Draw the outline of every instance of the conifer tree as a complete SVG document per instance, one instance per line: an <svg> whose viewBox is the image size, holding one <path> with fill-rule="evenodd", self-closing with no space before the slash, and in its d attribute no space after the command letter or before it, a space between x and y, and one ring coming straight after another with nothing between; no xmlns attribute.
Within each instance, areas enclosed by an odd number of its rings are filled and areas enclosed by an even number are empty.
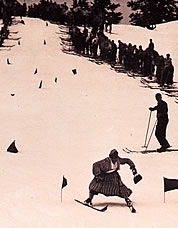
<svg viewBox="0 0 178 228"><path fill-rule="evenodd" d="M129 15L131 24L149 28L149 29L153 29L156 25L157 24L165 22L172 21L177 19L177 8L176 1L174 0L132 0L127 2L127 6L130 7L133 12Z"/></svg>
<svg viewBox="0 0 178 228"><path fill-rule="evenodd" d="M113 23L119 23L122 18L122 13L120 12L116 12L116 9L121 6L120 5L119 3L111 3L111 0L94 0L93 4L91 8L92 10L92 14L91 16L93 20L93 24L98 25L98 26L104 23L105 23L106 15L110 15L109 16L112 24Z"/></svg>

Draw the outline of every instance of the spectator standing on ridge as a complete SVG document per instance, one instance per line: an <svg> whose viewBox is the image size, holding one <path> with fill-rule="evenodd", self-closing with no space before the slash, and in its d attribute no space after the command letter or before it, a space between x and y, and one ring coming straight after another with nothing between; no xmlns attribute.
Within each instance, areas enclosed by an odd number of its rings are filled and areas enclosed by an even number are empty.
<svg viewBox="0 0 178 228"><path fill-rule="evenodd" d="M113 65L114 64L116 63L117 51L117 46L114 41L115 40L112 40L111 45L111 50L110 61Z"/></svg>
<svg viewBox="0 0 178 228"><path fill-rule="evenodd" d="M162 84L164 85L165 84L169 85L168 86L173 84L173 79L174 67L172 63L172 59L170 58L170 54L167 54L165 60L164 58L165 68L164 66L163 80Z"/></svg>
<svg viewBox="0 0 178 228"><path fill-rule="evenodd" d="M154 50L154 44L151 38L150 41L148 48L151 50Z"/></svg>

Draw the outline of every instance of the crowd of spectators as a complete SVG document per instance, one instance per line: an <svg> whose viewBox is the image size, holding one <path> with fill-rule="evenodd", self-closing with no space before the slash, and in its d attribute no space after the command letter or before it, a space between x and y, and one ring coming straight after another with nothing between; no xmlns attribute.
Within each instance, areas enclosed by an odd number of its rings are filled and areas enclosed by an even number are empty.
<svg viewBox="0 0 178 228"><path fill-rule="evenodd" d="M132 70L133 72L137 72L152 79L153 76L157 77L156 78L157 83L164 87L165 84L169 85L173 85L173 81L174 67L172 63L172 59L170 58L170 54L167 54L165 58L164 56L159 54L154 48L154 44L152 40L150 38L150 42L147 48L144 51L141 45L137 48L136 45L132 45L130 42L128 45L124 43L119 40L118 43L118 50L119 48L118 55L118 59L119 63L124 65L124 67L128 70Z"/></svg>
<svg viewBox="0 0 178 228"><path fill-rule="evenodd" d="M140 74L140 76L144 76L151 79L155 76L157 83L161 86L167 85L170 86L173 84L174 67L172 63L172 60L169 53L165 56L161 55L155 50L153 41L150 39L148 47L144 50L142 45L137 46L130 43L127 44L118 39L118 44L115 43L114 40L110 40L104 33L102 29L93 29L89 32L85 26L82 31L76 26L71 26L69 30L69 35L70 33L72 43L76 52L84 55L88 55L93 57L98 58L109 63L113 65L118 64L122 65L127 71L132 71L132 72Z"/></svg>
<svg viewBox="0 0 178 228"><path fill-rule="evenodd" d="M4 40L8 38L9 33L8 26L4 24L2 28L1 26L0 33L0 47L2 47Z"/></svg>

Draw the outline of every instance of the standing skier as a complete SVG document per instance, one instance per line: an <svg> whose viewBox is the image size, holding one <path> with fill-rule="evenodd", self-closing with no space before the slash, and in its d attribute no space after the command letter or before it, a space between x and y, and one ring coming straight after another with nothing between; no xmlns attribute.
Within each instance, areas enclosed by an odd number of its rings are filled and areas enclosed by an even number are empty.
<svg viewBox="0 0 178 228"><path fill-rule="evenodd" d="M166 137L166 131L167 125L169 121L168 116L168 106L166 102L162 100L162 97L160 93L157 93L155 96L156 99L158 103L157 102L157 106L148 108L150 111L154 111L157 110L157 122L155 134L156 137L161 146L159 149L157 149L158 152L162 152L166 151L166 149L170 147L170 145L167 140Z"/></svg>
<svg viewBox="0 0 178 228"><path fill-rule="evenodd" d="M132 202L128 197L132 194L132 190L128 188L124 185L118 172L117 172L120 168L121 163L122 164L128 164L134 175L136 175L137 171L134 164L130 159L126 158L122 158L118 156L118 153L116 149L112 149L114 150L111 150L108 157L93 164L93 170L94 178L91 182L89 186L89 198L85 199L85 203L92 205L92 201L93 197L99 193L103 194L106 196L118 196L125 199L126 202L129 207L135 210L133 207Z"/></svg>

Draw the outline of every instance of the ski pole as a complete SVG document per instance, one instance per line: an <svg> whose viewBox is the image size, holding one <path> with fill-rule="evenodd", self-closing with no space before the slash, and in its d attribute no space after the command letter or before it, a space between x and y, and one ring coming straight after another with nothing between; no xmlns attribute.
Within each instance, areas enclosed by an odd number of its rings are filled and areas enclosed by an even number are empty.
<svg viewBox="0 0 178 228"><path fill-rule="evenodd" d="M146 150L147 152L147 149L148 147L152 136L157 123L157 120L156 120L151 133L150 137L146 146L145 152Z"/></svg>
<svg viewBox="0 0 178 228"><path fill-rule="evenodd" d="M150 111L148 123L146 133L144 145L143 147L146 147L146 145L148 134L150 124L151 116L152 111Z"/></svg>

